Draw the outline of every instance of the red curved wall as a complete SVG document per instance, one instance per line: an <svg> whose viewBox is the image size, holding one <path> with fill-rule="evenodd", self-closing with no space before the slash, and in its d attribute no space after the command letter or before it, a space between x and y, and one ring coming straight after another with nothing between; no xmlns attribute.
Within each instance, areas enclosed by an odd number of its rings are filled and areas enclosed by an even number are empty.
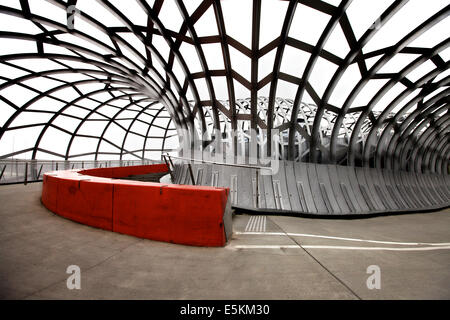
<svg viewBox="0 0 450 320"><path fill-rule="evenodd" d="M61 216L87 225L121 233L149 239L188 245L205 246L225 246L226 238L223 218L225 211L229 190L225 188L166 184L112 179L134 175L169 171L165 164L153 165L61 171L44 174L41 202L51 211Z"/></svg>

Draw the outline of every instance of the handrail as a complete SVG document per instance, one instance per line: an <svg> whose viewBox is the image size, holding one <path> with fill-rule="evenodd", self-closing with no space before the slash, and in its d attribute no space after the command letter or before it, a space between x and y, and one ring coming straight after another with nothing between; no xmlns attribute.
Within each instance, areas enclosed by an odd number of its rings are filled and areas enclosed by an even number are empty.
<svg viewBox="0 0 450 320"><path fill-rule="evenodd" d="M267 170L273 171L271 167L263 167L250 165L238 164L233 164L221 162L212 161L200 159L188 158L180 157L176 156L172 156L167 153L165 156L168 156L170 160L171 158L183 160L190 161L213 164L229 166L236 167L250 168L254 169Z"/></svg>
<svg viewBox="0 0 450 320"><path fill-rule="evenodd" d="M50 160L28 159L9 159L0 159L0 185L21 184L25 184L37 182L41 182L43 179L43 174L46 172L63 169L80 169L104 167L129 166L153 164L159 162L159 160L151 159L127 160L120 160L116 159L110 160Z"/></svg>
<svg viewBox="0 0 450 320"><path fill-rule="evenodd" d="M188 166L191 179L193 185L197 184L195 182L191 164L190 162L195 161L193 162L197 161L202 163L206 163L220 165L235 167L247 168L254 169L265 170L269 170L271 174L273 173L273 169L270 167L264 167L248 165L240 164L233 164L213 161L205 160L201 160L197 159L180 157L176 156L172 156L167 153L166 155L163 155L164 159L168 157L173 167L173 164L171 160L171 158L189 161ZM256 193L259 194L259 171L256 171ZM259 204L259 197L256 197L256 205L258 208ZM173 179L172 177L172 181L174 181Z"/></svg>
<svg viewBox="0 0 450 320"><path fill-rule="evenodd" d="M174 177L173 174L172 169L171 169L166 157L163 153L162 155L162 159L163 158L165 163L167 166L171 179L171 181L174 181ZM173 167L173 164L170 160L170 164L171 162Z"/></svg>

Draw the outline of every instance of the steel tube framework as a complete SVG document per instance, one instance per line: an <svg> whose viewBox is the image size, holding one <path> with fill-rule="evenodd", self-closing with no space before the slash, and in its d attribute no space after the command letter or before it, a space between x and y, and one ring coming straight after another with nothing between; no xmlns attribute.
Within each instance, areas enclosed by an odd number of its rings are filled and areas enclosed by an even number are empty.
<svg viewBox="0 0 450 320"><path fill-rule="evenodd" d="M433 12L418 19L414 26L392 41L375 45L378 34L400 22L394 19L413 6L428 6L425 2L399 0L387 2L369 26L362 29L356 26L354 8L361 2L357 0L328 1L312 0L270 1L248 0L248 23L230 17L229 4L216 0L189 1L175 0L137 0L120 3L106 0L91 1L61 0L35 1L21 0L0 5L0 18L25 27L21 30L7 26L8 21L0 25L0 106L1 111L0 142L0 159L19 157L25 159L102 160L107 158L137 160L158 158L158 154L169 152L173 155L181 142L199 150L201 157L224 152L245 158L251 150L257 150L257 156L273 156L275 150L270 142L277 135L280 159L294 161L448 175L450 150L449 82L449 38L450 5L433 3ZM315 42L301 36L313 31L296 27L304 14L310 12L324 18ZM264 39L263 26L271 23L265 14L269 5L281 9L282 15L269 17L280 22L274 39ZM230 31L234 23L247 27L249 36L246 42ZM342 51L329 45L336 35L341 35ZM56 135L66 138L63 146L46 142ZM303 62L296 58L289 60L288 51L306 57ZM24 146L11 145L14 139L23 140L28 137ZM421 44L424 38L437 38L427 46ZM381 84L369 94L365 90L375 83ZM321 75L324 66L329 66L330 76ZM350 84L346 84L350 73L358 75ZM290 96L283 96L286 87L292 88ZM392 68L400 58L407 62ZM81 148L89 141L93 143L91 148ZM342 83L349 87L342 93Z"/></svg>

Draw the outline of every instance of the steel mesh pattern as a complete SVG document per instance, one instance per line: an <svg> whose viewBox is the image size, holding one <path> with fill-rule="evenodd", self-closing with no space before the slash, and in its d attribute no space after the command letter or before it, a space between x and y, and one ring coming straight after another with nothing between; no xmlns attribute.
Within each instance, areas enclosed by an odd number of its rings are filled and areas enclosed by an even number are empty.
<svg viewBox="0 0 450 320"><path fill-rule="evenodd" d="M1 159L17 155L33 159L51 156L65 159L90 157L142 159L159 152L176 148L176 132L193 141L202 135L221 141L225 127L232 131L243 129L266 130L269 138L275 128L282 137L282 155L284 159L322 163L332 163L423 172L447 173L450 154L449 133L449 5L444 1L377 1L375 5L365 1L263 1L259 0L234 2L214 0L193 1L171 0L101 1L51 0L47 1L7 0L0 5L1 30L0 35L0 107L2 111L0 134ZM28 146L5 152L14 137L32 137ZM424 14L419 17L411 16L400 24L396 17L407 15L411 7ZM7 27L10 21L20 22L21 29ZM231 144L237 155L239 141L235 139ZM61 137L61 143L47 142L56 137ZM92 139L93 147L83 149ZM268 143L267 154L273 153ZM301 23L311 18L306 26Z"/></svg>
<svg viewBox="0 0 450 320"><path fill-rule="evenodd" d="M309 143L309 137L313 128L314 121L317 110L317 105L310 103L301 103L297 120L297 124L301 129L302 134L297 134L295 142L296 152L295 161L307 162L310 154ZM338 136L339 148L334 158L335 158L339 164L346 163L346 152L354 127L357 122L361 112L359 111L346 114ZM329 148L330 138L337 116L335 113L326 110L322 116L319 133L322 146L322 154L321 162L330 162L329 152L327 154L327 146ZM274 126L277 128L290 122L291 117L291 112L293 108L293 99L276 98L274 109ZM249 121L240 121L235 131L237 138L237 153L241 156L245 156L245 152L248 152L248 144L252 137L250 132L251 124ZM222 141L226 143L228 150L232 149L232 127L231 120L222 113L219 114ZM279 147L279 159L288 159L288 140L287 132L285 131L278 134L277 140ZM251 114L251 101L248 97L247 99L237 99L235 107L238 114ZM205 106L204 109L208 132L208 136L214 135L214 120L211 106ZM262 119L267 117L268 103L268 97L258 97L257 115ZM366 139L372 128L371 122L368 118L364 121L359 134L358 144L361 146ZM267 138L264 131L258 131L256 137L258 140L258 144L264 146L259 149L261 153L267 145ZM227 108L229 108L229 101L219 101ZM382 113L374 110L373 115L378 116ZM390 119L395 116L395 113L390 113Z"/></svg>

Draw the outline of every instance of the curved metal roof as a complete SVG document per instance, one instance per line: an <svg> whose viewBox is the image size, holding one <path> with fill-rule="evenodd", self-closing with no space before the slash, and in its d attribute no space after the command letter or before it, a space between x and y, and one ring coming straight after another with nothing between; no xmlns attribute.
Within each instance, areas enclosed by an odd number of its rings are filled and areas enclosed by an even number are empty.
<svg viewBox="0 0 450 320"><path fill-rule="evenodd" d="M449 111L450 6L446 0L425 1L303 0L296 1L254 0L239 1L197 0L75 1L4 0L0 7L0 157L84 159L117 158L133 159L146 158L177 147L177 135L187 130L189 139L220 129L225 117L232 131L244 126L254 130L265 129L270 137L274 128L287 138L285 158L316 162L342 163L342 130L347 131L348 140L344 145L345 165L363 165L420 171L434 171L437 161L448 161L450 156L449 131ZM277 116L279 101L291 101L282 121ZM298 156L299 136L311 152L304 158ZM304 105L312 105L315 112L304 119ZM262 97L264 112L258 112L258 97ZM327 129L323 131L323 121L328 121ZM238 107L246 99L246 108ZM214 134L217 140L223 135Z"/></svg>

